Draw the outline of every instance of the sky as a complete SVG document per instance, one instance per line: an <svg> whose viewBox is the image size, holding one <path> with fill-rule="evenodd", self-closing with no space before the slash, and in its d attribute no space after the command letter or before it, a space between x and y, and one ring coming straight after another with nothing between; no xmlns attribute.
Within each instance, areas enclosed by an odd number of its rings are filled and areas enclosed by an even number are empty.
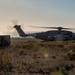
<svg viewBox="0 0 75 75"><path fill-rule="evenodd" d="M8 35L10 31L11 32L15 31L14 30L10 30L9 31L8 26L14 26L14 25L12 21L14 20L18 20L18 24L22 24L24 25L24 29L23 30L27 32L38 31L43 31L48 29L44 29L32 28L28 26L48 26L52 27L56 26L57 27L59 26L64 27L75 28L75 0L0 0L0 29L1 27L0 31L1 33L5 33L5 31Z"/></svg>

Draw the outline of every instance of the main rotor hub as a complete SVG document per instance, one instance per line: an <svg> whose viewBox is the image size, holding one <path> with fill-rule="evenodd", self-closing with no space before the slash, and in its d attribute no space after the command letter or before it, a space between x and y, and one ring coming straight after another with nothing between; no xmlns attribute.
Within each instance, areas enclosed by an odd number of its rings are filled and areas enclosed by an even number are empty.
<svg viewBox="0 0 75 75"><path fill-rule="evenodd" d="M65 28L59 27L56 28L59 30L63 29Z"/></svg>

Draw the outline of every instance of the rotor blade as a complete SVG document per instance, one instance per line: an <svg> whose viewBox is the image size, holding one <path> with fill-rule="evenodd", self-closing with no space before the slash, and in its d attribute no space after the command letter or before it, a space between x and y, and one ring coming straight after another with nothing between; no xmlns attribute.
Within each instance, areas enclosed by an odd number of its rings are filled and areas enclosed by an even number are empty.
<svg viewBox="0 0 75 75"><path fill-rule="evenodd" d="M16 30L15 29L11 29L13 30L9 31L10 35L13 36L17 36L18 34Z"/></svg>
<svg viewBox="0 0 75 75"><path fill-rule="evenodd" d="M16 19L17 20L12 20L12 22L14 25L18 25L18 20Z"/></svg>
<svg viewBox="0 0 75 75"><path fill-rule="evenodd" d="M52 29L66 29L75 30L75 28L70 28L58 27L46 27L34 26L30 26L28 27L40 28Z"/></svg>
<svg viewBox="0 0 75 75"><path fill-rule="evenodd" d="M75 30L75 28L70 28L60 27L55 28L58 29L64 29Z"/></svg>
<svg viewBox="0 0 75 75"><path fill-rule="evenodd" d="M31 27L38 28L42 28L53 29L57 29L57 27L45 27L33 26L28 26Z"/></svg>
<svg viewBox="0 0 75 75"><path fill-rule="evenodd" d="M75 28L61 28L63 29L74 30L75 30Z"/></svg>
<svg viewBox="0 0 75 75"><path fill-rule="evenodd" d="M13 29L13 26L8 25L7 28L8 31Z"/></svg>
<svg viewBox="0 0 75 75"><path fill-rule="evenodd" d="M18 36L18 33L15 31L13 31L12 34L12 36Z"/></svg>
<svg viewBox="0 0 75 75"><path fill-rule="evenodd" d="M24 31L24 24L21 24L21 27Z"/></svg>

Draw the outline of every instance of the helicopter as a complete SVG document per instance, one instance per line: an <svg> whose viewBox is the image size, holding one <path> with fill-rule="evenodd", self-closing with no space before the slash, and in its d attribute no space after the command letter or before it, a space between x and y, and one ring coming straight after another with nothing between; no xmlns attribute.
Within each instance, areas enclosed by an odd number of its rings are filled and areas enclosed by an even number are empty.
<svg viewBox="0 0 75 75"><path fill-rule="evenodd" d="M56 30L51 30L43 32L33 33L26 34L23 30L22 31L21 25L15 25L14 27L17 31L20 37L24 37L31 36L37 39L40 39L46 41L62 41L71 40L75 40L75 33L71 32L73 31L69 31L67 30L71 30L75 28L71 28L57 27L44 27L32 26L30 27L34 27L35 29L35 27L40 28L53 29L58 29Z"/></svg>

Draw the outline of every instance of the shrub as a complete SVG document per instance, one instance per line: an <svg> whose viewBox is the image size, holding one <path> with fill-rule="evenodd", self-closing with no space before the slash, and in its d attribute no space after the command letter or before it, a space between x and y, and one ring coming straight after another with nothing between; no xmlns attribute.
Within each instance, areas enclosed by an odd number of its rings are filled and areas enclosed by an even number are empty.
<svg viewBox="0 0 75 75"><path fill-rule="evenodd" d="M75 54L74 50L72 50L68 52L66 58L70 60L75 60Z"/></svg>
<svg viewBox="0 0 75 75"><path fill-rule="evenodd" d="M11 71L12 69L12 65L10 56L6 53L0 53L0 71Z"/></svg>

